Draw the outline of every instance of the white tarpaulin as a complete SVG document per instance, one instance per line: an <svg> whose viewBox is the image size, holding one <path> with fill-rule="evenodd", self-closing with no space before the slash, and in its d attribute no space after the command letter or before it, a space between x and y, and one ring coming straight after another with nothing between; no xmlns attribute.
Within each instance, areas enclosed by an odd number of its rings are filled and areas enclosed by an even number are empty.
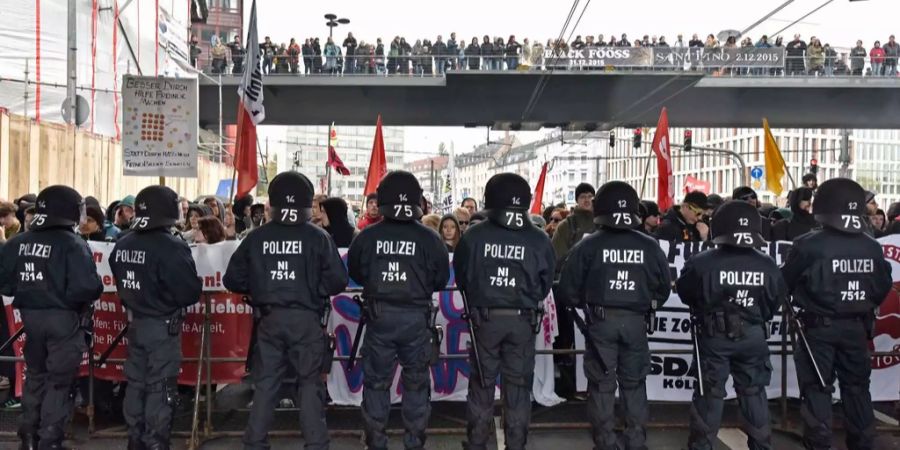
<svg viewBox="0 0 900 450"><path fill-rule="evenodd" d="M197 173L198 124L197 119L197 80L155 77L141 77L125 76L123 82L123 125L122 145L124 154L123 163L123 175L190 177L195 177Z"/></svg>
<svg viewBox="0 0 900 450"><path fill-rule="evenodd" d="M177 57L169 57L169 51L181 54L188 39L189 3L183 0L76 0L77 94L84 98L90 107L88 119L81 129L107 136L120 137L121 103L121 77L126 74L161 75L181 75L177 68ZM63 122L61 108L66 95L68 0L35 0L31 1L5 1L0 16L0 106L15 114L26 115L40 121Z"/></svg>

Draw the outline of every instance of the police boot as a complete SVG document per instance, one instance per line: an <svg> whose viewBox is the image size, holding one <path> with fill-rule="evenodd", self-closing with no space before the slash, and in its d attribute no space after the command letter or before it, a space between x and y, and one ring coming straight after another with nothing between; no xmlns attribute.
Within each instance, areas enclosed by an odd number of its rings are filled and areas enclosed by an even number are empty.
<svg viewBox="0 0 900 450"><path fill-rule="evenodd" d="M27 433L18 433L21 441L19 449L22 450L37 450L38 446L39 438L37 434Z"/></svg>
<svg viewBox="0 0 900 450"><path fill-rule="evenodd" d="M140 438L130 437L129 438L127 450L146 450L146 447Z"/></svg>
<svg viewBox="0 0 900 450"><path fill-rule="evenodd" d="M167 442L163 442L157 441L149 446L143 447L147 450L169 450L171 445Z"/></svg>

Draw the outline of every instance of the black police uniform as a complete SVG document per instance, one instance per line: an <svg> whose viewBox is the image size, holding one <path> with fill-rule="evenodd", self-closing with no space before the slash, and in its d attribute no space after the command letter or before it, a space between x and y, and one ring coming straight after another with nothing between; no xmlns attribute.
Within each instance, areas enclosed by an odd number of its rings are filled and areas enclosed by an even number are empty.
<svg viewBox="0 0 900 450"><path fill-rule="evenodd" d="M743 419L742 427L748 438L748 447L753 450L770 449L771 432L766 392L772 372L767 341L767 323L786 296L786 286L775 261L754 248L766 244L760 233L761 218L756 208L745 201L726 202L712 218L713 242L722 246L699 253L687 261L676 284L677 291L683 303L690 307L693 320L697 321L698 342L704 395L695 387L691 410L690 449L705 450L713 448L721 422L727 378L732 375Z"/></svg>
<svg viewBox="0 0 900 450"><path fill-rule="evenodd" d="M177 398L177 380L181 363L181 332L185 308L199 301L202 287L189 246L169 230L179 218L178 194L165 186L150 186L139 192L135 201L135 216L130 233L118 240L110 258L110 267L114 276L119 296L129 314L128 353L124 368L128 382L122 411L129 429L129 449L168 449L171 429Z"/></svg>
<svg viewBox="0 0 900 450"><path fill-rule="evenodd" d="M422 191L416 178L408 172L397 171L387 174L378 186L377 197L379 209L385 220L365 228L353 241L348 252L348 268L351 278L363 287L367 318L362 350L364 383L362 408L366 444L370 450L387 449L388 439L385 431L390 409L390 389L397 359L402 367L401 375L403 394L401 413L405 430L404 445L407 449L424 449L426 427L429 419L431 387L429 369L433 354L432 344L433 330L429 328L433 316L432 294L445 288L449 278L449 254L437 233L416 221L422 214L420 203Z"/></svg>
<svg viewBox="0 0 900 450"><path fill-rule="evenodd" d="M14 297L13 306L20 310L26 337L24 356L27 368L23 394L19 433L23 449L60 449L64 438L64 428L72 410L71 389L76 378L83 354L87 350L84 332L80 325L80 316L92 302L99 298L103 288L87 243L76 234L73 227L79 223L83 205L81 196L73 189L63 186L50 186L37 196L35 215L29 231L12 237L3 247L0 259L0 294Z"/></svg>
<svg viewBox="0 0 900 450"><path fill-rule="evenodd" d="M337 249L328 233L309 222L313 197L313 186L307 178L298 172L284 172L273 178L268 190L272 221L251 231L232 256L223 280L225 287L231 291L251 296L257 333L252 376L255 387L252 407L243 440L245 449L269 449L268 435L282 382L289 364L297 374L302 431L307 449L328 449L329 437L325 418L326 390L321 375L329 369L331 342L321 325L322 317L330 303L330 296L343 292L348 282L347 274Z"/></svg>
<svg viewBox="0 0 900 450"><path fill-rule="evenodd" d="M815 219L824 225L823 229L808 233L795 240L782 269L785 280L793 297L793 305L801 309L799 316L816 364L824 380L825 388L821 385L809 355L801 345L796 346L794 356L802 400L801 415L805 423L804 444L809 449L826 449L831 447L832 397L835 376L840 384L840 394L845 414L847 447L853 450L874 448L874 417L869 388L871 365L868 343L874 323L874 309L882 303L891 288L891 267L884 259L881 244L865 234L865 195L863 189L850 179L830 179L818 187L814 204Z"/></svg>
<svg viewBox="0 0 900 450"><path fill-rule="evenodd" d="M584 367L589 386L588 415L592 425L595 448L601 450L616 448L614 408L617 381L625 415L627 448L640 449L646 448L645 424L648 416L645 380L650 368L650 358L645 317L652 308L659 307L668 299L671 289L671 278L668 262L657 241L633 229L641 225L637 195L633 188L622 182L609 182L600 189L594 201L594 213L601 229L583 240L574 248L565 265L560 282L564 295L560 300L567 305L584 308L590 335L584 338L598 350L609 373L604 372L591 352L586 353Z"/></svg>
<svg viewBox="0 0 900 450"><path fill-rule="evenodd" d="M485 204L490 219L468 229L456 248L453 261L457 285L466 293L468 305L473 316L480 360L484 373L480 375L474 360L469 360L471 368L468 387L468 450L485 450L490 434L496 379L501 372L506 424L506 448L511 449L525 449L530 419L535 350L535 334L538 330L542 304L552 287L555 270L555 254L547 234L530 223L527 212L531 197L529 184L518 175L506 173L493 176L486 185ZM481 386L481 378L490 385Z"/></svg>

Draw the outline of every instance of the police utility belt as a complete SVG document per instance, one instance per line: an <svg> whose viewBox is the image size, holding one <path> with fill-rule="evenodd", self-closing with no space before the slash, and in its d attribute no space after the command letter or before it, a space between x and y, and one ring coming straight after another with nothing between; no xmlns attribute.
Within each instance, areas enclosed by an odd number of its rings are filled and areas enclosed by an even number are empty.
<svg viewBox="0 0 900 450"><path fill-rule="evenodd" d="M875 315L874 311L870 313L831 317L813 313L806 311L800 311L797 315L797 317L804 327L808 329L823 328L831 327L834 323L859 321L864 327L869 339L873 338L875 319Z"/></svg>
<svg viewBox="0 0 900 450"><path fill-rule="evenodd" d="M353 298L360 306L364 320L361 324L371 321L376 321L384 311L384 305L389 310L396 310L415 311L420 310L425 314L426 328L431 332L430 344L432 348L430 364L434 365L438 363L440 359L440 350L444 334L442 326L437 324L437 316L439 309L431 304L430 298L427 304L423 304L414 302L400 302L367 298L363 301L357 297Z"/></svg>
<svg viewBox="0 0 900 450"><path fill-rule="evenodd" d="M474 318L479 323L476 323L476 328L483 322L490 321L492 317L523 317L528 319L532 327L533 333L537 334L541 329L543 318L545 312L541 304L537 309L521 308L499 308L477 307L473 308Z"/></svg>
<svg viewBox="0 0 900 450"><path fill-rule="evenodd" d="M765 333L767 340L770 336L770 331L768 326L764 322L761 324L754 324L746 320L736 311L732 312L720 310L706 313L700 316L700 330L702 334L711 337L725 337L734 340L742 338L750 327L762 327Z"/></svg>
<svg viewBox="0 0 900 450"><path fill-rule="evenodd" d="M126 308L126 316L129 323L133 322L135 318L140 320L145 319L150 319L163 320L167 325L167 331L170 336L176 336L181 332L186 316L186 310L182 308L175 310L171 315L159 317L155 316L149 316L135 315L131 310ZM93 327L93 320L90 321L90 326ZM84 321L82 325L84 327Z"/></svg>
<svg viewBox="0 0 900 450"><path fill-rule="evenodd" d="M606 320L608 311L614 314L624 314L639 315L643 313L626 308L611 307L588 303L584 307L585 315L586 319L589 324L598 321L602 321ZM655 299L650 302L650 308L644 314L648 334L653 334L655 330L656 315L656 311L658 307L658 303Z"/></svg>

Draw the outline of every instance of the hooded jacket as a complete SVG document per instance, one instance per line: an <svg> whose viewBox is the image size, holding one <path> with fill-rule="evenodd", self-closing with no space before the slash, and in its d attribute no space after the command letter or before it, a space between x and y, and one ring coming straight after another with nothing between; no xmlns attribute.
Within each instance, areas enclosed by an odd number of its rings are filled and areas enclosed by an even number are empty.
<svg viewBox="0 0 900 450"><path fill-rule="evenodd" d="M813 215L800 207L800 202L805 199L809 201L812 197L812 190L808 188L800 188L790 194L790 208L793 215L790 219L781 219L772 226L771 235L771 241L791 241L819 227ZM803 193L809 191L806 195Z"/></svg>
<svg viewBox="0 0 900 450"><path fill-rule="evenodd" d="M358 232L351 224L348 220L347 213L348 206L344 200L340 198L328 198L320 203L320 206L324 211L328 219L329 225L325 229L332 237L337 248L348 248Z"/></svg>
<svg viewBox="0 0 900 450"><path fill-rule="evenodd" d="M456 226L460 240L462 235L460 225L458 219L454 215L450 214L445 214L441 219L439 224L438 233L441 237L441 241L445 243L449 252L453 252L455 250L455 246L451 246L446 240L443 235L443 225L446 220L451 220ZM457 239L457 246L459 242L459 239Z"/></svg>

